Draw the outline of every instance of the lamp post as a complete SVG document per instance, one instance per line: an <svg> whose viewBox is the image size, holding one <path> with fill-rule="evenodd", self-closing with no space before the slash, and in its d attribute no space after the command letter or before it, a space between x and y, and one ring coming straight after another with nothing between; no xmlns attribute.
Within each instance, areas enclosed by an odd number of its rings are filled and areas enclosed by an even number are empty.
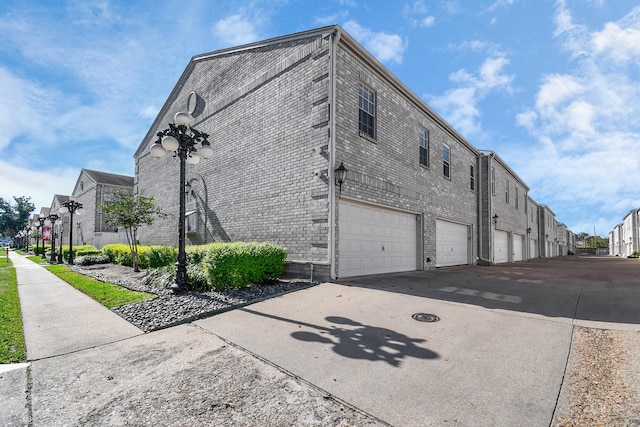
<svg viewBox="0 0 640 427"><path fill-rule="evenodd" d="M45 251L44 234L43 228L45 224L46 219L45 215L41 214L38 216L39 227L41 231L42 247L42 253L41 255L43 259L46 259Z"/></svg>
<svg viewBox="0 0 640 427"><path fill-rule="evenodd" d="M59 211L62 213L70 213L69 232L69 247L68 264L73 265L73 217L74 213L81 214L82 212L83 205L77 202L74 198L71 198L67 201L62 203L62 206Z"/></svg>
<svg viewBox="0 0 640 427"><path fill-rule="evenodd" d="M158 138L152 146L150 150L151 155L156 158L162 158L169 152L180 158L179 207L178 230L178 248L177 267L175 281L171 288L174 292L183 291L188 289L186 266L185 239L185 211L186 199L185 195L186 179L186 163L193 164L199 163L200 159L211 159L214 153L207 139L209 135L191 127L193 120L192 116L184 112L177 112L174 117L174 123L169 123L169 127L157 133ZM195 147L198 143L202 146L198 149Z"/></svg>
<svg viewBox="0 0 640 427"><path fill-rule="evenodd" d="M51 248L51 253L50 262L54 264L56 263L55 242L55 230L54 232L55 223L59 218L58 214L52 213L54 214L50 214L47 218L47 225L51 227L51 239L52 243Z"/></svg>

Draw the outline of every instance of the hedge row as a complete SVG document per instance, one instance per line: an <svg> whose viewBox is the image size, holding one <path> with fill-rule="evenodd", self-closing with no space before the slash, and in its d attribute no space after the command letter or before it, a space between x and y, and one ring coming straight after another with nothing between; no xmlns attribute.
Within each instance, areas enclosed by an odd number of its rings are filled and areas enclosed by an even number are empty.
<svg viewBox="0 0 640 427"><path fill-rule="evenodd" d="M138 263L140 268L156 268L166 266L175 262L177 255L177 250L175 247L157 246L138 246L138 254L139 258ZM124 244L110 244L103 247L102 253L110 257L113 262L123 265L132 266L132 257L130 247Z"/></svg>
<svg viewBox="0 0 640 427"><path fill-rule="evenodd" d="M277 279L284 271L287 254L285 249L274 243L256 243L235 242L233 243L214 243L207 245L195 245L186 247L187 265L187 273L190 287L195 290L222 290L235 289L252 285L265 283ZM175 247L155 246L138 246L139 266L143 268L154 268L167 267L174 270L178 251ZM113 262L128 266L132 265L131 251L128 245L120 244L111 244L104 247L101 252L108 256Z"/></svg>

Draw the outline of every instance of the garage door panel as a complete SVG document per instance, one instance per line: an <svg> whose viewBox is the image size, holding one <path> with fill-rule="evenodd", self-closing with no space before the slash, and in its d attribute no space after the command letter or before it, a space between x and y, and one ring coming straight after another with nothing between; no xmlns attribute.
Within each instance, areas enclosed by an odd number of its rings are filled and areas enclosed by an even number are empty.
<svg viewBox="0 0 640 427"><path fill-rule="evenodd" d="M524 258L524 235L514 234L513 237L513 261L522 261Z"/></svg>
<svg viewBox="0 0 640 427"><path fill-rule="evenodd" d="M509 235L507 231L494 230L494 263L505 263L509 261Z"/></svg>
<svg viewBox="0 0 640 427"><path fill-rule="evenodd" d="M441 220L436 220L436 267L468 264L469 260L469 249L468 226Z"/></svg>
<svg viewBox="0 0 640 427"><path fill-rule="evenodd" d="M341 201L339 205L339 276L344 277L369 274L415 270L417 252L415 215L362 205L356 203Z"/></svg>

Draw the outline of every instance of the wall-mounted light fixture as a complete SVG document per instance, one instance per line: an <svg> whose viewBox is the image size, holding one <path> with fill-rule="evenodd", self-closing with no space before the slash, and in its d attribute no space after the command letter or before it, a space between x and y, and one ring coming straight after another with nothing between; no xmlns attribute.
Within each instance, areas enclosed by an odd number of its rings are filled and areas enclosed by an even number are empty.
<svg viewBox="0 0 640 427"><path fill-rule="evenodd" d="M532 228L530 227L528 227L527 230L526 230L528 234L530 234L532 230Z"/></svg>
<svg viewBox="0 0 640 427"><path fill-rule="evenodd" d="M348 171L344 166L342 161L339 167L335 169L335 179L337 183L339 186L339 191L341 194L341 188L344 181L346 177Z"/></svg>
<svg viewBox="0 0 640 427"><path fill-rule="evenodd" d="M493 218L494 226L497 226L497 224L499 217L497 214L494 214Z"/></svg>

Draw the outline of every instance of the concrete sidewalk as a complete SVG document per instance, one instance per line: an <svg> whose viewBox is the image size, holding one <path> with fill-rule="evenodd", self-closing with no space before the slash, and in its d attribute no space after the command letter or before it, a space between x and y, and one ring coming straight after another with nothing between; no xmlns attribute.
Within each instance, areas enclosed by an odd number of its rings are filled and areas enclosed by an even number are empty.
<svg viewBox="0 0 640 427"><path fill-rule="evenodd" d="M31 361L73 352L129 338L143 333L140 329L132 325L108 309L60 279L41 266L11 251L10 258L16 270L27 354L27 359Z"/></svg>
<svg viewBox="0 0 640 427"><path fill-rule="evenodd" d="M141 330L127 322L106 308L61 280L41 266L10 250L9 255L16 272L22 315L27 358L30 362L71 353L143 334ZM28 395L30 378L29 371L31 362L10 365L0 365L0 399L3 403L0 412L0 424L4 426L17 426L30 425L30 416Z"/></svg>

